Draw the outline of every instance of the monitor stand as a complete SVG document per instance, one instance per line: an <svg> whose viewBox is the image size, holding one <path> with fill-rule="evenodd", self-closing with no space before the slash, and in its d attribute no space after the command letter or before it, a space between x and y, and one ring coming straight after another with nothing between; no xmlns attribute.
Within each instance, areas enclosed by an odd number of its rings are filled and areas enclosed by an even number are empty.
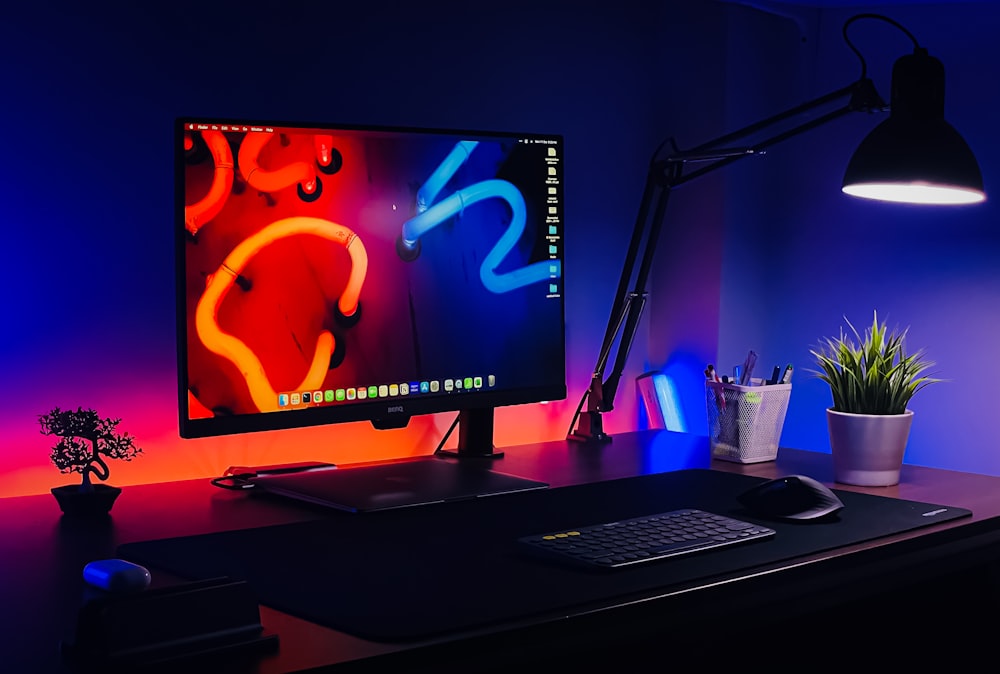
<svg viewBox="0 0 1000 674"><path fill-rule="evenodd" d="M466 409L460 411L456 422L459 430L458 446L454 449L439 449L435 454L460 458L498 458L503 456L503 452L496 449L493 441L494 419L494 407ZM454 428L454 423L442 441L446 440Z"/></svg>

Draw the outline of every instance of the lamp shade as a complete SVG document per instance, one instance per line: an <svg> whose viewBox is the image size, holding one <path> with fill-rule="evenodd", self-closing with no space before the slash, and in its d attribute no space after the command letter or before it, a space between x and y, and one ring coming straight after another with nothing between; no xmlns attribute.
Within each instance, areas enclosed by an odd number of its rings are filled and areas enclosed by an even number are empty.
<svg viewBox="0 0 1000 674"><path fill-rule="evenodd" d="M918 47L913 54L899 58L893 67L890 117L875 128L862 142L851 159L845 172L842 191L853 196L888 201L927 204L971 204L985 200L982 175L974 154L960 134L944 118L944 69L940 62Z"/></svg>

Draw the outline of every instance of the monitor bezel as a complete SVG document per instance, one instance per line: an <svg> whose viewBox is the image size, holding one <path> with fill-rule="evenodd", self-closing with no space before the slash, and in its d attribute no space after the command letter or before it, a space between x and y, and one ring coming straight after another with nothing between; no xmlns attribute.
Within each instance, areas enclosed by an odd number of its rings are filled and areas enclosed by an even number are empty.
<svg viewBox="0 0 1000 674"><path fill-rule="evenodd" d="M331 129L343 131L452 135L486 139L522 138L555 141L560 149L560 158L564 163L565 139L561 133L445 128L308 121L267 120L238 117L186 116L175 118L173 139L174 147L174 255L178 414L179 436L190 439L368 421L377 429L404 428L413 416L456 412L464 418L491 420L494 408L562 400L567 397L566 373L565 284L560 297L562 360L560 382L549 385L497 390L485 390L452 395L383 399L373 402L354 402L348 405L315 407L277 412L190 418L188 402L187 301L185 249L191 239L184 225L185 196L183 187L185 163L183 139L187 124L232 125L235 121L240 124L305 129ZM565 279L565 245L560 250L560 265ZM565 238L565 204L561 206L562 234ZM565 171L560 177L560 194L565 194ZM486 430L476 429L475 434L485 434Z"/></svg>

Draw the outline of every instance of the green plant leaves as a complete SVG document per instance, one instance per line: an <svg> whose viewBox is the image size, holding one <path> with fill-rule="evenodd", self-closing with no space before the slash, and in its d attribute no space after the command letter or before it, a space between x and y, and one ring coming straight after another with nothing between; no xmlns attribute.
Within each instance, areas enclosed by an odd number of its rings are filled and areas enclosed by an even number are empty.
<svg viewBox="0 0 1000 674"><path fill-rule="evenodd" d="M888 331L885 322L879 323L876 310L871 326L862 334L845 318L851 333L842 330L838 338L823 338L816 348L810 351L820 369L812 372L830 386L835 411L860 414L903 414L914 394L928 385L942 380L929 376L928 370L936 364L928 359L922 349L908 354L905 350L905 339L908 329Z"/></svg>

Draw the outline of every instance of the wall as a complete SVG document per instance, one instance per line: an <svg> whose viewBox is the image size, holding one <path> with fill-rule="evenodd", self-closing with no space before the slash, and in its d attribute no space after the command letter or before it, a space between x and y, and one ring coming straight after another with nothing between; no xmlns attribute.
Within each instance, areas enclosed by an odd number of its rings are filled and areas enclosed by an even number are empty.
<svg viewBox="0 0 1000 674"><path fill-rule="evenodd" d="M140 2L123 9L54 2L20 3L4 10L0 56L5 64L5 104L0 107L6 160L0 170L4 240L0 272L6 320L0 334L0 429L0 497L39 492L80 478L58 473L47 457L52 439L40 435L36 417L52 408L94 407L103 416L119 417L145 452L134 462L112 464L111 483L121 485L217 475L227 466L317 459L346 463L372 457L430 453L452 420L450 416L415 418L406 430L377 432L365 424L190 441L177 438L174 322L172 120L182 114L564 133L566 138L567 262L568 400L542 405L498 410L496 442L505 445L564 437L593 367L627 238L613 225L632 214L651 142L650 32L664 10L639 1L562 3L517 1L485 6L461 2L269 3ZM608 430L634 427L637 413L631 395L623 397Z"/></svg>
<svg viewBox="0 0 1000 674"><path fill-rule="evenodd" d="M660 370L670 378L680 402L677 429L702 434L708 433L704 401L704 367L715 360L718 349L719 311L719 280L722 269L722 236L725 217L724 200L717 198L724 186L723 172L715 172L664 193L668 204L655 254L647 307L649 341L644 362L645 370ZM649 151L663 143L659 158L690 149L728 132L725 104L728 85L727 45L732 36L728 16L733 10L722 3L682 3L662 19L658 40L657 67L649 87L657 94L657 128L660 135ZM684 167L686 174L703 166L697 162Z"/></svg>
<svg viewBox="0 0 1000 674"><path fill-rule="evenodd" d="M402 431L377 432L364 424L189 441L176 437L173 303L171 121L187 114L559 132L566 136L568 399L554 403L498 410L496 441L502 445L561 438L590 379L651 153L666 137L690 147L841 85L857 76L857 59L843 46L839 27L851 12L763 2L764 9L720 2L510 2L482 9L440 0L402 9L390 2L289 7L276 3L155 3L113 11L43 1L6 9L0 50L5 68L4 145L8 159L0 169L4 244L0 269L6 320L0 334L0 458L0 497L38 492L78 478L59 474L48 460L49 439L38 434L37 416L53 407L94 407L137 437L145 452L137 461L112 465L112 482L121 485L216 475L228 465L320 459L346 463L363 459L371 448L383 456L428 453L451 422L450 416L416 418ZM892 322L911 326L910 343L926 347L948 381L920 394L908 462L1000 474L1000 460L990 449L986 353L997 342L998 252L994 199L978 209L943 212L863 205L841 197L835 186L851 149L875 122L861 116L832 124L674 191L658 248L643 319L607 429L612 434L646 424L631 383L642 371L665 369L681 387L685 423L694 432L705 432L701 370L708 360L727 368L755 347L764 363L793 361L799 369L782 444L825 452L827 391L805 373L810 344L839 330L844 314L863 324L874 308ZM999 59L990 49L1000 15L986 3L942 3L883 7L912 31L948 69L948 117L976 149L990 191L997 174L990 113L999 94L989 85ZM876 23L855 31L880 90L887 95L890 62L910 45L890 27Z"/></svg>
<svg viewBox="0 0 1000 674"><path fill-rule="evenodd" d="M854 114L774 148L761 163L745 161L725 173L726 220L718 359L728 366L742 361L749 347L758 351L763 368L792 361L797 369L782 445L829 452L824 409L832 402L826 385L805 371L813 366L809 351L823 336L837 336L846 318L861 328L871 324L874 311L891 326L909 327L908 347L925 349L937 364L936 373L947 381L921 391L911 404L915 417L905 461L909 463L1000 475L1000 454L993 447L989 353L1000 340L1000 238L997 210L1000 169L994 119L1000 93L994 85L1000 59L992 45L1000 25L1000 11L989 3L925 3L822 10L781 5L787 16L745 7L734 8L733 19L754 28L731 36L728 120L734 128L773 112L842 86L858 78L859 61L842 40L841 25L856 12L873 11L888 15L906 27L946 68L946 117L977 152L989 200L980 206L945 209L868 203L842 195L838 188L851 152L881 118ZM895 59L913 49L905 34L882 21L860 21L852 25L849 35L867 59L869 73L883 97L889 99L891 66ZM760 82L786 84L762 101ZM775 31L787 35L779 43L770 42Z"/></svg>

